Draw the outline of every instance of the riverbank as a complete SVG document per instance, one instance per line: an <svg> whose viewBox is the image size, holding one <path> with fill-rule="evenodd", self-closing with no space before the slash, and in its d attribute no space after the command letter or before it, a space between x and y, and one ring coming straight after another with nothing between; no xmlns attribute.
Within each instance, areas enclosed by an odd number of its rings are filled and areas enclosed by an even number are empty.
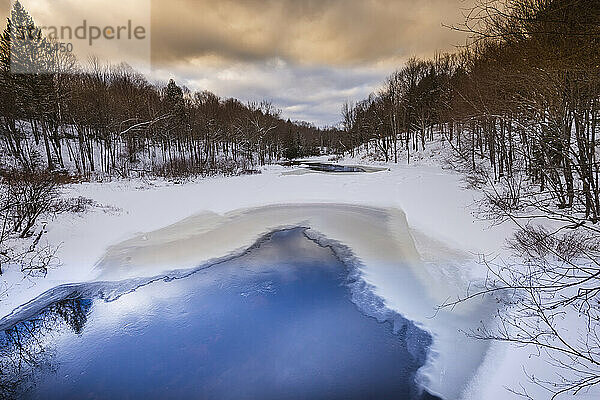
<svg viewBox="0 0 600 400"><path fill-rule="evenodd" d="M147 233L159 230L162 242L175 246L168 256L181 255L184 259L159 259L158 254L150 259L140 258L142 263L155 262L154 272L197 265L208 259L251 245L256 236L279 226L307 223L314 228L319 219L330 219L313 230L331 239L347 243L361 259L366 279L390 307L431 330L442 324L443 318L431 318L434 313L410 304L406 300L419 294L405 291L411 287L404 274L407 270L378 261L387 253L375 250L389 248L390 232L408 227L408 238L402 239L414 248L400 257L410 256L423 267L412 272L428 272L420 282L431 282L424 292L437 295L420 305L433 309L447 292L438 290L440 284L462 290L458 282L466 283L484 272L476 263L476 254L500 253L505 239L512 229L508 226L493 226L474 217L471 205L479 199L480 193L465 189L459 174L443 170L439 166L423 164L415 166L387 165L390 170L367 174L286 174L291 168L271 166L264 169L261 175L205 180L182 184L163 182L124 181L101 184L79 184L66 187L66 196L86 196L101 205L82 215L62 215L49 224L46 239L51 243L62 243L58 253L63 265L50 271L47 278L17 282L9 282L10 274L4 277L11 286L9 294L0 304L2 316L46 290L64 283L90 281L98 279L118 279L140 275L130 269L111 274L107 273L106 262L114 252L106 249L127 248L127 241L135 247L146 241L151 242L156 235ZM451 365L460 354L447 352L449 341L445 346L437 348L438 358L446 356L445 368L430 368L423 371L434 392L445 394L448 398L459 397L467 389L451 377L460 370ZM209 235L203 243L207 252L189 253L190 247L180 249L177 241L184 225L194 232L215 225L223 227L219 237ZM292 204L296 211L271 214L267 219L247 210L251 208ZM351 224L347 219L348 209L369 210ZM244 214L254 222L235 226L230 223ZM253 227L245 237L239 226ZM438 345L443 343L443 336L438 336ZM187 218L187 222L170 226ZM142 275L152 275L148 269ZM481 359L472 368L477 369Z"/></svg>

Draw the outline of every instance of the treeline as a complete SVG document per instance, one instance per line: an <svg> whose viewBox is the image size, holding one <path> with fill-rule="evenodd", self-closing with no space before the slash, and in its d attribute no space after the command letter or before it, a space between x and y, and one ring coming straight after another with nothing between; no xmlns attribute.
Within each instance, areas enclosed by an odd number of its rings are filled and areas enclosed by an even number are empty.
<svg viewBox="0 0 600 400"><path fill-rule="evenodd" d="M323 149L338 145L341 132L334 129L319 129L307 123L285 121L270 103L244 104L235 99L223 99L208 91L194 92L179 86L172 79L164 88L150 83L143 76L126 65L104 66L94 59L84 67L78 64L71 54L53 50L53 43L43 36L20 3L15 1L7 26L0 39L0 130L5 164L13 164L27 171L43 168L50 170L68 169L77 174L86 175L97 173L127 177L136 172L172 176L219 173L232 174L251 170L255 167L281 159L317 154Z"/></svg>
<svg viewBox="0 0 600 400"><path fill-rule="evenodd" d="M354 145L371 143L386 161L398 161L399 151L411 152L427 146L427 141L437 136L451 145L467 166L477 173L486 175L491 183L503 182L504 191L497 196L498 207L510 209L532 205L547 212L563 215L560 210L574 211L593 223L600 221L599 148L598 128L600 101L600 3L596 1L564 0L484 0L468 12L465 24L454 28L471 33L468 45L456 53L439 55L430 60L412 59L386 81L383 89L357 104L346 104L343 109L344 126ZM534 195L526 192L531 183L540 186Z"/></svg>

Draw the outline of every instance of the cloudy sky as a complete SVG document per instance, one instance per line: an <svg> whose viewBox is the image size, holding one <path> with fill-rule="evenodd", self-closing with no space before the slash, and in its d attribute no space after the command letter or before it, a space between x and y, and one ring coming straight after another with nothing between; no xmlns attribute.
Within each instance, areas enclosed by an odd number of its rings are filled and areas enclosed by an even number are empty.
<svg viewBox="0 0 600 400"><path fill-rule="evenodd" d="M235 97L245 101L267 99L272 101L287 118L307 120L321 126L339 122L341 105L346 100L359 100L378 87L384 78L411 56L431 57L436 51L450 50L465 41L463 35L442 26L459 23L470 0L126 0L21 0L38 24L75 25L83 18L100 26L119 24L128 19L151 28L147 54L142 43L133 44L144 51L121 48L111 53L99 42L92 48L113 63L123 59L137 66L146 55L151 64L151 79L163 81L172 78L194 90L208 89L222 96ZM0 0L4 10L9 10L11 0Z"/></svg>

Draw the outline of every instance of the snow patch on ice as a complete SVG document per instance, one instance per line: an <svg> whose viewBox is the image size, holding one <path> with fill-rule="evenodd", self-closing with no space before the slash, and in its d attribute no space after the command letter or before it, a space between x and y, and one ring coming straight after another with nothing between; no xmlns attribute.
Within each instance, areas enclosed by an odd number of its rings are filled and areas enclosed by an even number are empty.
<svg viewBox="0 0 600 400"><path fill-rule="evenodd" d="M458 398L483 360L488 344L467 339L463 332L476 328L480 321L490 319L493 307L485 300L471 302L452 309L438 310L438 305L450 298L465 294L468 282L455 277L458 265L448 264L452 269L446 272L444 263L423 263L416 248L403 211L391 208L380 208L343 204L301 204L297 205L277 205L238 210L220 215L215 213L201 213L159 230L142 234L109 248L97 267L103 280L120 280L143 276L153 276L175 268L191 268L201 260L217 260L230 254L234 248L237 254L269 232L294 227L306 227L308 237L335 250L342 262L354 267L360 277L353 292L355 302L382 321L388 319L392 310L432 334L434 340L430 358L421 375L422 382L428 390L449 399Z"/></svg>

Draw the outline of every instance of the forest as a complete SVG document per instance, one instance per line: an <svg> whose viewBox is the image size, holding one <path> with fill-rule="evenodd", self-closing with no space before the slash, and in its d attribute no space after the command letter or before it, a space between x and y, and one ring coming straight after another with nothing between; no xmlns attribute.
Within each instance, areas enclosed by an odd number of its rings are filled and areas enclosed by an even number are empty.
<svg viewBox="0 0 600 400"><path fill-rule="evenodd" d="M7 157L2 160L3 168L15 168L31 172L38 170L63 171L82 177L101 175L124 178L142 175L172 177L220 174L229 175L255 171L255 167L283 159L319 154L321 150L339 146L341 132L335 129L319 129L306 122L292 122L281 118L279 110L267 101L245 104L233 98L222 98L208 91L193 92L171 80L167 84L151 83L127 64L105 65L97 59L77 60L72 53L58 51L51 39L46 38L22 5L16 1L0 40L0 133Z"/></svg>
<svg viewBox="0 0 600 400"><path fill-rule="evenodd" d="M507 190L498 200L504 208L515 208L527 200L525 181L537 185L536 198L541 194L556 204L555 210L572 210L582 214L586 220L596 224L600 219L600 168L598 160L598 123L600 107L600 3L584 1L517 0L513 1L483 1L467 12L465 24L453 28L471 33L469 42L454 53L437 55L431 60L411 59L382 85L382 89L356 104L345 103L342 110L344 127L354 145L371 142L383 160L397 162L400 150L410 153L426 147L428 140L438 139L446 141L472 171L486 173L486 179L492 182L503 182Z"/></svg>
<svg viewBox="0 0 600 400"><path fill-rule="evenodd" d="M467 184L486 193L486 202L480 205L482 216L498 223L509 221L519 228L507 244L516 258L508 260L481 259L489 272L482 288L471 290L460 298L448 300L441 308L452 307L483 295L492 296L505 307L495 323L480 327L468 335L478 339L508 342L521 346L531 346L549 358L555 377L546 379L530 374L529 380L549 391L553 399L565 393L578 394L600 383L599 297L600 293L600 161L600 2L575 0L481 0L465 13L465 23L451 28L469 33L469 40L455 52L437 55L431 59L411 59L384 82L381 89L358 103L347 103L342 106L343 124L354 146L368 146L377 157L388 162L398 162L401 155L410 162L413 153L424 150L434 140L452 148L448 164L466 174ZM523 387L513 391L524 398L532 398Z"/></svg>

